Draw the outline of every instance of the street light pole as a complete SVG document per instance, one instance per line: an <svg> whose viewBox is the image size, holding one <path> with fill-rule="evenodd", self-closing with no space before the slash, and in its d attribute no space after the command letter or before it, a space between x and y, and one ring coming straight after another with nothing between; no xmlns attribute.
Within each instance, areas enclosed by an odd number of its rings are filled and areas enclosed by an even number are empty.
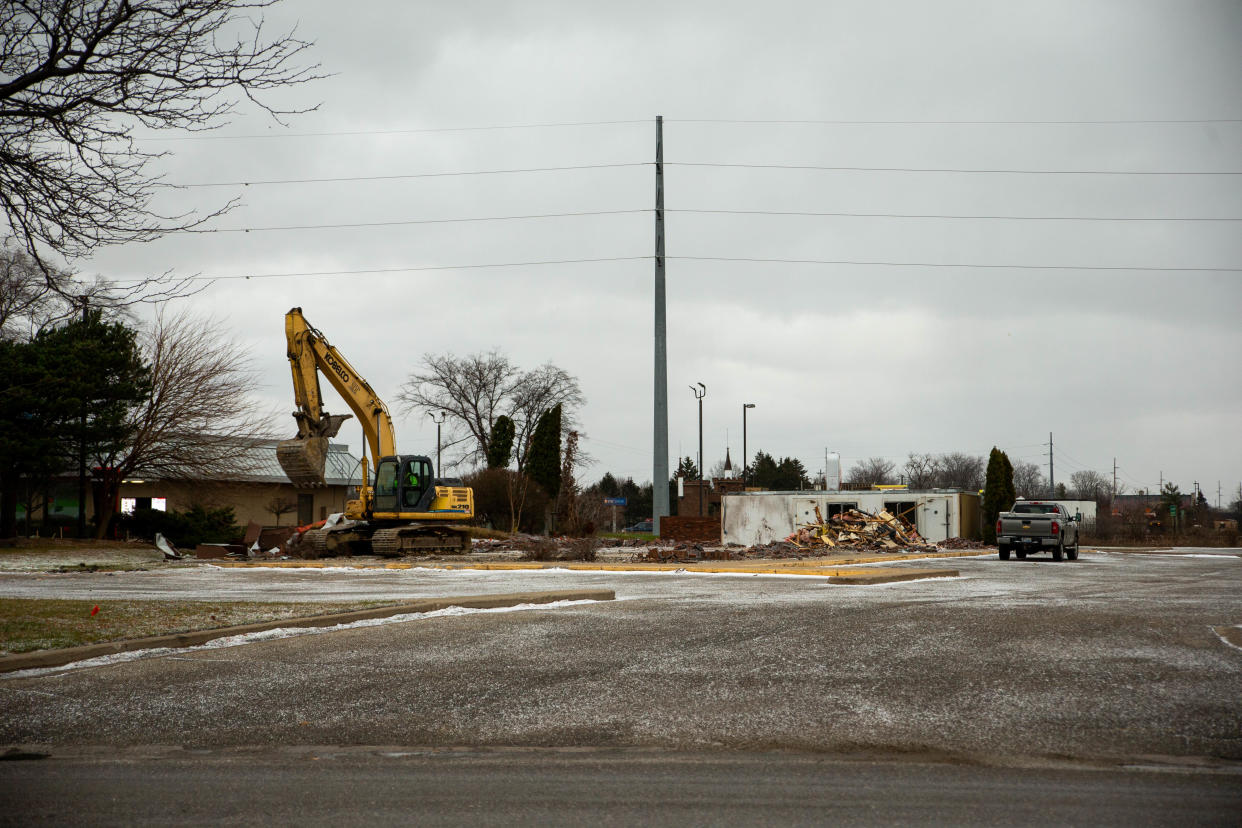
<svg viewBox="0 0 1242 828"><path fill-rule="evenodd" d="M699 436L698 460L699 482L699 516L703 515L704 486L703 459L703 429L702 400L706 392L705 385L699 381L697 390L692 384L691 390L698 401Z"/></svg>
<svg viewBox="0 0 1242 828"><path fill-rule="evenodd" d="M438 421L433 413L428 412L428 416L437 424L437 438L436 477L442 477L441 456L441 427L446 417L446 412L440 410Z"/></svg>
<svg viewBox="0 0 1242 828"><path fill-rule="evenodd" d="M755 404L746 402L743 406L743 490L747 485L747 410L755 408Z"/></svg>

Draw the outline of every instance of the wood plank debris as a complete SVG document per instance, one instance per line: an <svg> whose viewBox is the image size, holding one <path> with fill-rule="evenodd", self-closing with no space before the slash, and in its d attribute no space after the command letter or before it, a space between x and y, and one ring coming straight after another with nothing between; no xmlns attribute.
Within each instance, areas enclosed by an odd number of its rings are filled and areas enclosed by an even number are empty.
<svg viewBox="0 0 1242 828"><path fill-rule="evenodd" d="M802 550L822 546L831 549L848 549L852 551L875 551L884 552L907 551L936 551L937 547L924 539L910 522L884 509L875 514L856 508L830 515L826 521L817 505L814 510L816 521L802 525L784 540Z"/></svg>

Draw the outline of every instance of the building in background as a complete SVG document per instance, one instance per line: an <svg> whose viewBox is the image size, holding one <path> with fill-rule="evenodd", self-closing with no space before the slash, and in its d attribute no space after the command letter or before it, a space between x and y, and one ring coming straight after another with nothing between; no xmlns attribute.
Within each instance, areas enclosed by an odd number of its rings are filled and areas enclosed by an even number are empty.
<svg viewBox="0 0 1242 828"><path fill-rule="evenodd" d="M918 491L895 489L832 492L820 491L772 492L728 492L721 499L721 538L724 543L751 546L783 540L801 525L816 522L816 507L826 521L830 516L855 508L874 514L885 510L906 520L930 543L950 538L981 539L981 496L976 492L953 489Z"/></svg>

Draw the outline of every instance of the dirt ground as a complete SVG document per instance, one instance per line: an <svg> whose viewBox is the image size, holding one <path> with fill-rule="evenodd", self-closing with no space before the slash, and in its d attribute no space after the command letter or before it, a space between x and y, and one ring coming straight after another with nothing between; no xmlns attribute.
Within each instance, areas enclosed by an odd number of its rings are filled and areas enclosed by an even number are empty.
<svg viewBox="0 0 1242 828"><path fill-rule="evenodd" d="M52 572L75 573L173 569L213 563L213 559L198 559L189 554L184 560L168 561L151 543L133 542L56 539L19 539L17 547L0 547L0 572ZM403 562L456 564L517 562L524 560L525 552L494 542L476 542L475 551L465 555L432 555L398 559ZM897 561L902 555L838 549L766 554L760 559L768 561L846 563L862 559L873 560L891 557ZM635 545L622 545L628 542L604 540L596 552L595 563L634 563L650 549L672 550L674 546L669 543L648 542ZM382 566L395 560L376 556L325 558L322 562L348 566ZM678 553L677 563L692 567L699 561L693 559L696 545L688 545L691 559L685 560L686 549ZM722 547L704 544L700 547L709 555Z"/></svg>

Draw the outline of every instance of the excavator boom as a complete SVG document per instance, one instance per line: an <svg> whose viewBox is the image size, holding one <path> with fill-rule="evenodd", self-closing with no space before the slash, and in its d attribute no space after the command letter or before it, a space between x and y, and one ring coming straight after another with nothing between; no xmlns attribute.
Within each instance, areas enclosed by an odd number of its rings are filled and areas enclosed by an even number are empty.
<svg viewBox="0 0 1242 828"><path fill-rule="evenodd" d="M321 333L307 322L299 308L293 308L286 315L287 353L291 368L297 409L293 414L298 426L298 435L277 445L277 460L295 486L322 486L325 482L325 469L329 438L334 437L349 414L328 414L323 408L319 376L321 372L350 407L360 422L373 459L394 454L396 441L391 418L385 405L366 380L359 376L343 355L332 346Z"/></svg>

